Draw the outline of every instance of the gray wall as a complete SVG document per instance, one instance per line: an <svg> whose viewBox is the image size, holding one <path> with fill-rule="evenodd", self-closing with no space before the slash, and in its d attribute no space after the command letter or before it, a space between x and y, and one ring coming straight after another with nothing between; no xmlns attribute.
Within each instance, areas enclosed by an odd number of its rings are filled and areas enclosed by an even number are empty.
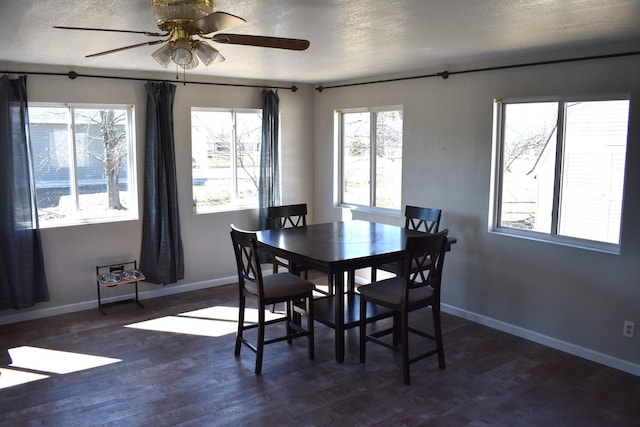
<svg viewBox="0 0 640 427"><path fill-rule="evenodd" d="M362 212L349 212L334 206L334 109L402 104L404 108L403 204L443 208L442 228L447 228L459 241L446 257L443 296L447 311L640 375L640 337L630 339L622 337L623 321L630 320L640 325L640 205L640 109L636 101L640 96L640 57L624 58L455 75L446 80L439 77L330 89L314 94L315 170L315 212L317 222L354 217L401 224L403 219ZM488 233L492 145L493 98L500 98L621 93L632 94L621 255L614 255Z"/></svg>

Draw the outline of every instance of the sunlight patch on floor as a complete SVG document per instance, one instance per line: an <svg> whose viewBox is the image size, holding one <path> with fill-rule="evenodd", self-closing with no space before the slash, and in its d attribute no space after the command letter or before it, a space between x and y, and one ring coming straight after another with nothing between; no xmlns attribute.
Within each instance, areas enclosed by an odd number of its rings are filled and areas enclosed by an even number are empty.
<svg viewBox="0 0 640 427"><path fill-rule="evenodd" d="M205 319L190 318L177 316L167 316L159 318L127 325L125 326L130 328L162 332L177 333L202 336L217 337L225 335L234 332L237 326L233 322Z"/></svg>
<svg viewBox="0 0 640 427"><path fill-rule="evenodd" d="M14 369L0 368L0 389L12 387L20 384L49 378L51 373L56 374L66 374L116 363L122 361L118 359L49 349L27 346L23 346L8 349L12 362L9 367Z"/></svg>
<svg viewBox="0 0 640 427"><path fill-rule="evenodd" d="M120 362L122 360L111 358L77 353L26 346L21 346L9 350L10 355L12 360L11 367L51 373L64 374L89 369L114 363Z"/></svg>
<svg viewBox="0 0 640 427"><path fill-rule="evenodd" d="M238 319L238 307L228 306L216 306L197 310L189 312L181 313L180 316L203 318L217 320L227 320L235 323ZM255 308L247 308L245 311L245 323L258 323L258 310ZM283 316L283 312L277 309L275 313L265 310L265 316L266 320L278 318Z"/></svg>
<svg viewBox="0 0 640 427"><path fill-rule="evenodd" d="M49 376L47 375L10 369L0 368L0 389L7 388L26 383L36 381L43 379L49 378Z"/></svg>
<svg viewBox="0 0 640 427"><path fill-rule="evenodd" d="M176 316L167 316L159 318L127 325L128 328L140 329L153 331L177 333L214 337L235 333L237 329L238 311L238 307L224 306L217 306L181 313ZM254 308L246 309L245 319L245 323L256 323L258 320L258 310ZM271 313L266 311L266 320L282 317L282 312Z"/></svg>

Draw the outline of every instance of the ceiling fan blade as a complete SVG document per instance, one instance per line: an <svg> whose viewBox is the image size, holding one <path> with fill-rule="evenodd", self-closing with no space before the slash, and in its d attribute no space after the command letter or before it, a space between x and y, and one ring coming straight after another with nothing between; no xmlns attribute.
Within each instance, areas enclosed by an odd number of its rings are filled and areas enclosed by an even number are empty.
<svg viewBox="0 0 640 427"><path fill-rule="evenodd" d="M87 58L92 57L100 56L130 49L143 46L152 45L163 43L167 41L168 40L154 40L156 41L145 42L127 46L110 50L105 51L92 54L88 55L86 55Z"/></svg>
<svg viewBox="0 0 640 427"><path fill-rule="evenodd" d="M142 31L128 30L113 29L95 28L84 27L64 26L53 26L53 28L60 29L81 30L92 31L115 32L126 33L143 34L148 36L159 37L165 37L170 33L158 33Z"/></svg>
<svg viewBox="0 0 640 427"><path fill-rule="evenodd" d="M211 39L216 42L220 43L231 44L246 45L271 48L295 50L306 50L310 44L309 40L261 36L233 34L216 34Z"/></svg>
<svg viewBox="0 0 640 427"><path fill-rule="evenodd" d="M214 12L192 22L191 27L197 30L196 33L207 34L230 28L247 22L243 18L224 12Z"/></svg>

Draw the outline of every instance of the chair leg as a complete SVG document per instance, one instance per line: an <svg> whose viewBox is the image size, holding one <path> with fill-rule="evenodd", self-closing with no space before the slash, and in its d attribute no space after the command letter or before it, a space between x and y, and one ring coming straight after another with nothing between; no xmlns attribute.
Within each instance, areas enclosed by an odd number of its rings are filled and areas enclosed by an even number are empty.
<svg viewBox="0 0 640 427"><path fill-rule="evenodd" d="M308 324L307 328L308 330L308 335L309 359L314 361L315 355L315 345L314 318L313 301L313 297L310 293L306 300Z"/></svg>
<svg viewBox="0 0 640 427"><path fill-rule="evenodd" d="M256 355L255 374L259 375L261 374L263 354L264 350L265 332L265 314L264 307L259 307L258 316L258 325L257 348Z"/></svg>
<svg viewBox="0 0 640 427"><path fill-rule="evenodd" d="M349 270L347 274L348 292L353 293L355 290L355 270Z"/></svg>
<svg viewBox="0 0 640 427"><path fill-rule="evenodd" d="M408 312L405 307L402 311L400 316L401 320L401 324L400 329L401 329L402 361L403 380L406 385L410 385L409 364L409 349L408 316Z"/></svg>
<svg viewBox="0 0 640 427"><path fill-rule="evenodd" d="M360 305L359 336L359 353L360 363L365 363L366 357L366 305L367 303L365 298L362 294L360 297Z"/></svg>
<svg viewBox="0 0 640 427"><path fill-rule="evenodd" d="M392 342L392 346L396 349L398 349L400 343L401 337L400 338L401 331L400 327L401 323L400 314L399 312L394 312L393 315L393 323Z"/></svg>
<svg viewBox="0 0 640 427"><path fill-rule="evenodd" d="M272 272L273 274L277 274L278 272L278 264L274 256L273 261L273 268ZM270 312L273 313L275 312L275 304L271 304L270 308Z"/></svg>
<svg viewBox="0 0 640 427"><path fill-rule="evenodd" d="M286 301L284 304L285 307L286 327L287 343L291 345L293 341L291 337L293 331L290 325L294 320L295 312L293 306L293 301Z"/></svg>
<svg viewBox="0 0 640 427"><path fill-rule="evenodd" d="M245 309L245 298L241 295L239 302L238 328L237 333L235 347L235 355L237 358L240 354L243 336Z"/></svg>
<svg viewBox="0 0 640 427"><path fill-rule="evenodd" d="M441 319L439 306L432 306L432 311L434 327L434 333L436 344L437 350L438 364L440 369L446 369L445 361L443 341Z"/></svg>

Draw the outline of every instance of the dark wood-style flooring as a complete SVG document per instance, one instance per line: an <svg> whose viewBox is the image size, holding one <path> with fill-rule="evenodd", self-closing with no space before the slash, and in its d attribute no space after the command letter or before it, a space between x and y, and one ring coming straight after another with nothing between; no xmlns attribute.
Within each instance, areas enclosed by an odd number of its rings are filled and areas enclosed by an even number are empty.
<svg viewBox="0 0 640 427"><path fill-rule="evenodd" d="M233 354L237 293L234 284L143 301L145 308L125 304L106 308L107 315L100 314L98 309L1 326L0 336L9 349L27 347L118 359L112 363L87 369L74 362L70 372L43 367L2 367L1 385L9 370L45 374L48 378L0 389L0 425L5 426L315 426L640 426L640 378L449 315L443 318L447 369L439 371L435 357L412 364L410 387L402 383L399 357L383 347L368 344L366 365L358 362L357 330L349 331L345 363L335 363L333 331L316 322L316 359L307 359L306 339L299 339L290 346L283 342L266 346L262 376L253 375L255 356L245 347L237 360ZM47 354L38 361L49 361ZM62 362L51 359L56 366Z"/></svg>

